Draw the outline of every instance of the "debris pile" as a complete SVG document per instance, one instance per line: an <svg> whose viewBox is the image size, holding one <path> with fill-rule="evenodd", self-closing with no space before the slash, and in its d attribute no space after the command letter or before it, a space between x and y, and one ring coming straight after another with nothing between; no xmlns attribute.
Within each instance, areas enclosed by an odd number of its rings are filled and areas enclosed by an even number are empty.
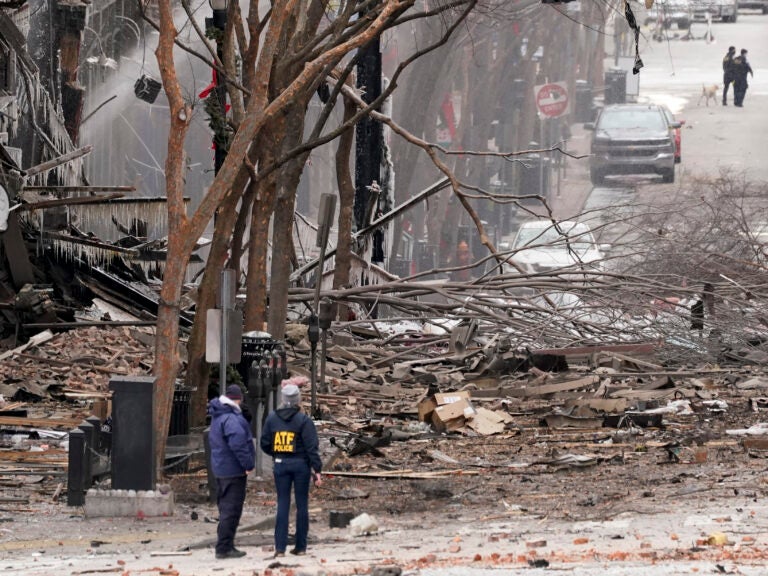
<svg viewBox="0 0 768 576"><path fill-rule="evenodd" d="M312 514L317 522L330 518L356 538L386 537L395 525L400 531L432 514L460 525L471 509L471 520L489 528L488 542L518 541L508 523L520 518L556 518L571 522L609 521L622 513L651 513L668 510L670 502L691 502L704 493L709 501L734 495L757 498L765 493L761 477L768 454L768 379L759 365L678 367L661 364L653 344L620 344L531 352L506 350L504 361L493 361L483 338L467 338L458 351L447 344L434 346L425 334L397 351L369 343L383 336L372 331L342 345L335 339L326 356L327 377L318 396L322 418L318 422L326 481L314 489ZM85 402L64 384L46 389L44 402L12 401L2 408L30 410L29 418L0 416L0 480L7 493L6 511L31 511L61 495L66 464L66 432L88 414ZM65 357L71 368L90 371L83 395L104 392L110 371L129 370L145 373L151 364L151 342L143 332L125 327L106 329L88 328L54 336L7 355L3 364L10 363L30 377ZM205 470L200 459L169 479L182 504L207 501ZM268 517L274 508L270 476L266 474L249 484L249 510ZM526 561L567 561L549 553L559 548L553 541L520 541L530 548ZM307 358L305 341L286 346L292 375L301 375ZM454 543L424 566L475 552L466 545ZM84 356L99 357L87 366L75 360ZM326 546L338 541L338 535L330 535Z"/></svg>
<svg viewBox="0 0 768 576"><path fill-rule="evenodd" d="M154 353L154 336L137 328L122 327L108 328L87 327L75 329L57 334L47 330L32 337L26 344L0 354L0 394L7 400L33 402L56 399L73 401L104 398L108 397L108 383L111 375L129 375L148 374L152 368Z"/></svg>

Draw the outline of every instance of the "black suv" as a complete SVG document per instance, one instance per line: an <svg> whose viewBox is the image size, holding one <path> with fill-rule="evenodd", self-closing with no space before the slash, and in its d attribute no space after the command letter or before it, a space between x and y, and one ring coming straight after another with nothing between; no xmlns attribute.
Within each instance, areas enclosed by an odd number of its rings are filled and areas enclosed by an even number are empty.
<svg viewBox="0 0 768 576"><path fill-rule="evenodd" d="M585 129L594 131L591 143L590 174L593 185L601 185L608 174L627 174L650 173L660 174L666 183L674 182L675 174L675 146L672 129L680 126L679 122L669 123L662 109L658 105L635 104L617 104L605 107L598 116L596 122L584 124Z"/></svg>

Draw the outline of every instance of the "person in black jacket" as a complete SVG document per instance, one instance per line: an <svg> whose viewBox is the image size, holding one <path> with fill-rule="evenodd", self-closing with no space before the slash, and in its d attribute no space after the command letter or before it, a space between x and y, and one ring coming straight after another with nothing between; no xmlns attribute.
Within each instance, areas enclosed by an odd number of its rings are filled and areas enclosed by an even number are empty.
<svg viewBox="0 0 768 576"><path fill-rule="evenodd" d="M734 105L738 107L743 107L743 103L748 86L747 77L748 74L753 76L753 72L751 67L747 60L747 49L742 49L739 56L734 58L733 76L734 80Z"/></svg>
<svg viewBox="0 0 768 576"><path fill-rule="evenodd" d="M219 511L219 517L215 555L217 559L238 558L245 556L245 552L234 547L234 539L241 516L245 499L247 475L255 468L255 450L250 424L243 415L240 405L243 397L239 386L234 384L227 387L225 394L210 401L208 411L211 416L211 422L209 432L209 442L211 457L211 467L217 483L217 503Z"/></svg>
<svg viewBox="0 0 768 576"><path fill-rule="evenodd" d="M310 482L313 478L318 486L321 482L322 462L318 451L319 444L317 432L313 421L300 410L300 390L295 384L288 384L282 388L282 404L267 417L260 441L260 446L265 453L273 457L273 467L277 498L277 514L275 530L275 557L284 556L287 545L292 485L295 493L296 503L296 541L291 553L297 555L306 554L309 525L309 510L308 506Z"/></svg>
<svg viewBox="0 0 768 576"><path fill-rule="evenodd" d="M730 46L727 53L723 58L722 64L723 72L723 83L722 104L727 107L727 96L730 84L732 84L734 80L733 75L734 62L733 62L736 51L735 46Z"/></svg>

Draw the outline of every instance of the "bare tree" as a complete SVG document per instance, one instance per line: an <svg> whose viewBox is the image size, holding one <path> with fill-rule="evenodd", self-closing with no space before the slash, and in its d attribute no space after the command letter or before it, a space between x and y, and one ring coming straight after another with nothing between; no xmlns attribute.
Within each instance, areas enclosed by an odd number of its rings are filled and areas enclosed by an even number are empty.
<svg viewBox="0 0 768 576"><path fill-rule="evenodd" d="M156 424L158 430L167 429L175 378L178 371L178 307L186 264L197 239L218 209L221 217L216 221L216 255L208 265L198 300L198 313L213 300L215 272L223 265L221 250L229 247L237 220L236 209L249 181L257 184L274 173L277 196L275 229L280 235L273 237L279 258L273 258L271 305L269 311L270 329L280 336L288 300L283 298L290 269L286 264L296 185L307 153L314 147L336 138L363 114L369 113L379 102L363 109L344 125L309 142L301 142L301 136L307 102L322 81L352 52L400 21L413 6L412 0L383 2L369 7L362 18L356 17L361 7L356 3L343 4L330 22L321 18L328 8L324 3L297 0L281 1L274 4L266 22L260 21L256 1L252 3L248 23L251 44L239 46L245 56L243 62L253 64L253 69L244 70L246 96L244 110L229 147L227 157L208 192L194 213L188 217L183 208L183 147L191 116L190 104L184 100L174 64L173 51L178 39L169 0L159 0L160 39L156 53L169 103L171 119L166 167L169 219L168 263L161 293L155 371L157 378L157 401ZM441 18L447 13L457 20L464 19L474 5L473 1L463 1L428 12L416 11L416 18ZM258 164L249 171L245 158L262 159L257 155L249 156L249 150L262 145L271 145L278 155L270 164ZM230 85L242 86L220 61L211 59L213 64ZM164 437L158 434L158 459L164 459ZM203 330L198 328L191 344L199 347ZM276 141L264 142L267 126ZM246 35L237 32L238 43L244 43ZM197 313L196 323L203 322L204 314ZM258 299L260 295L257 288L250 293Z"/></svg>

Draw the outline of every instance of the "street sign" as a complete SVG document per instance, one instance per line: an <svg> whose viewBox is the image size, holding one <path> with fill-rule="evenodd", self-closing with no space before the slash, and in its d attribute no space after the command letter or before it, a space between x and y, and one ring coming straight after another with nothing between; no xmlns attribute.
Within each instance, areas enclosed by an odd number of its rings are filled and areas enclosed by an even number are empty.
<svg viewBox="0 0 768 576"><path fill-rule="evenodd" d="M226 364L235 364L241 361L242 336L243 328L243 314L241 310L224 310L216 308L207 309L206 321L206 363L221 363L222 317L226 318L227 330L226 354L227 358Z"/></svg>
<svg viewBox="0 0 768 576"><path fill-rule="evenodd" d="M535 99L537 108L541 114L547 117L552 118L561 116L568 110L569 104L568 92L565 82L557 82L543 85L534 86Z"/></svg>

